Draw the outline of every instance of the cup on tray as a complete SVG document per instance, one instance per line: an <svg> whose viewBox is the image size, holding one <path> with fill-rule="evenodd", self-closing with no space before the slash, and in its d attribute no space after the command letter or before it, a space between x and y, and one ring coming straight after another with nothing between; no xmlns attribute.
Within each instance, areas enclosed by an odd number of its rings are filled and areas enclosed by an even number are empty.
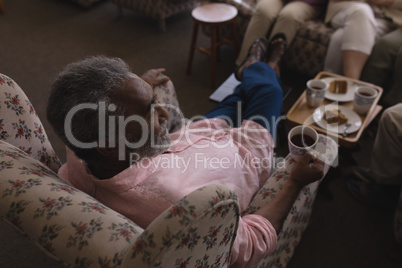
<svg viewBox="0 0 402 268"><path fill-rule="evenodd" d="M353 107L354 110L360 115L365 115L370 109L374 101L378 94L377 90L373 88L366 86L361 86L357 88L356 88L354 96Z"/></svg>
<svg viewBox="0 0 402 268"><path fill-rule="evenodd" d="M316 108L320 106L323 101L325 97L326 92L328 88L328 84L323 81L316 79L312 79L307 82L306 87L306 96L307 106L311 108Z"/></svg>
<svg viewBox="0 0 402 268"><path fill-rule="evenodd" d="M302 125L293 128L289 131L288 136L288 141L289 151L292 157L297 162L305 153L309 152L314 153L317 145L319 138L317 131L310 127Z"/></svg>

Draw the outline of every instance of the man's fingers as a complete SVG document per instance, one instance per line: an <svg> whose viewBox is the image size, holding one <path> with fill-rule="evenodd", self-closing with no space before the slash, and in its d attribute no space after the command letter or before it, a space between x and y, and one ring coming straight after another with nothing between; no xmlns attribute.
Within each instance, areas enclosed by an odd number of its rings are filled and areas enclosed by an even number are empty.
<svg viewBox="0 0 402 268"><path fill-rule="evenodd" d="M325 162L321 159L315 156L314 155L313 163L316 164L324 166L325 164Z"/></svg>
<svg viewBox="0 0 402 268"><path fill-rule="evenodd" d="M302 158L298 161L301 161L303 163L308 164L314 160L315 158L315 156L311 155L313 154L307 153L305 154L304 154Z"/></svg>
<svg viewBox="0 0 402 268"><path fill-rule="evenodd" d="M156 80L156 84L158 85L166 82L170 80L171 79L167 76L163 75L164 76L159 76Z"/></svg>
<svg viewBox="0 0 402 268"><path fill-rule="evenodd" d="M153 70L158 74L160 74L166 71L166 69L164 68L158 68Z"/></svg>
<svg viewBox="0 0 402 268"><path fill-rule="evenodd" d="M325 166L325 162L324 162L321 160L317 158L317 159L314 160L314 162L312 162L308 165L311 165L309 166L316 169L320 171L323 171Z"/></svg>

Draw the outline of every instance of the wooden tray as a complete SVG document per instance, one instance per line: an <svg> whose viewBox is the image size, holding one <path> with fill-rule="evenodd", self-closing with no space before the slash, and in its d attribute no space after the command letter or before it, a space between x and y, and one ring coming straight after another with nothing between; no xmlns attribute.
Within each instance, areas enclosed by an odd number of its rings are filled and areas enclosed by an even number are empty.
<svg viewBox="0 0 402 268"><path fill-rule="evenodd" d="M316 108L311 108L307 106L306 101L306 91L303 92L295 103L288 112L286 116L288 120L294 123L299 124L307 124L315 129L319 132L333 137L338 140L339 144L346 147L351 147L355 145L359 139L363 131L378 114L382 110L382 106L378 105L378 102L383 92L382 88L375 85L358 80L348 78L340 75L334 74L327 72L321 72L316 75L315 79L321 79L327 77L333 77L341 79L350 81L362 85L369 86L377 90L378 94L372 106L368 112L365 116L360 116L362 120L362 125L358 131L350 134L346 137L332 132L328 132L324 129L320 127L313 121L312 116L313 113ZM337 102L337 104L348 108L353 110L353 101L348 102ZM322 106L335 102L325 99L321 105Z"/></svg>

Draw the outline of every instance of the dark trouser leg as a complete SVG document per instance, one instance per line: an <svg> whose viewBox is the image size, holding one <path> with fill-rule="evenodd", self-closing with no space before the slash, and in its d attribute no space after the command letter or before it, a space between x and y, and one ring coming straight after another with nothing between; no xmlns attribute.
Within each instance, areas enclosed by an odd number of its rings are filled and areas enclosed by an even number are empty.
<svg viewBox="0 0 402 268"><path fill-rule="evenodd" d="M257 62L244 69L243 74L242 83L236 88L235 92L227 97L205 116L205 118L222 118L228 121L227 117L231 120L230 125L238 128L243 120L250 120L258 123L270 131L271 135L275 136L273 132L276 121L279 117L282 106L282 91L279 79L273 69L264 62Z"/></svg>

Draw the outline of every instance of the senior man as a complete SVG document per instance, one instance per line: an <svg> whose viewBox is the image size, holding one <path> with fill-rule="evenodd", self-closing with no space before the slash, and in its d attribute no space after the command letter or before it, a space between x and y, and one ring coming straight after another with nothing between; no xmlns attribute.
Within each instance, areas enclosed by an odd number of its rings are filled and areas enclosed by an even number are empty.
<svg viewBox="0 0 402 268"><path fill-rule="evenodd" d="M271 170L265 165L236 165L236 158L245 160L250 157L270 164L273 153L273 140L269 131L271 119L276 120L279 116L282 103L282 90L273 67L278 63L285 49L285 40L281 39L271 41L270 55L267 55L267 42L265 38L260 38L255 41L243 66L238 70L243 82L234 92L201 120L191 123L180 131L169 134L166 127L169 114L156 101L151 85L159 82L157 78L163 69L147 72L143 79L132 73L126 63L119 59L100 56L88 58L68 65L59 75L52 86L47 111L48 119L57 133L68 147L67 163L60 168L59 175L76 187L91 195L145 228L162 212L185 195L208 184L224 184L232 187L238 196L241 212L245 211L254 195L269 177ZM266 205L254 213L240 217L238 232L232 249L231 264L237 267L251 267L274 250L279 232L288 213L303 186L323 177L323 163L307 154L294 167L282 190ZM225 166L217 167L206 161L213 158L225 160ZM173 160L181 158L187 165L174 165ZM162 161L171 165L167 166L157 165ZM238 117L240 108L242 117ZM100 118L108 118L104 122Z"/></svg>

